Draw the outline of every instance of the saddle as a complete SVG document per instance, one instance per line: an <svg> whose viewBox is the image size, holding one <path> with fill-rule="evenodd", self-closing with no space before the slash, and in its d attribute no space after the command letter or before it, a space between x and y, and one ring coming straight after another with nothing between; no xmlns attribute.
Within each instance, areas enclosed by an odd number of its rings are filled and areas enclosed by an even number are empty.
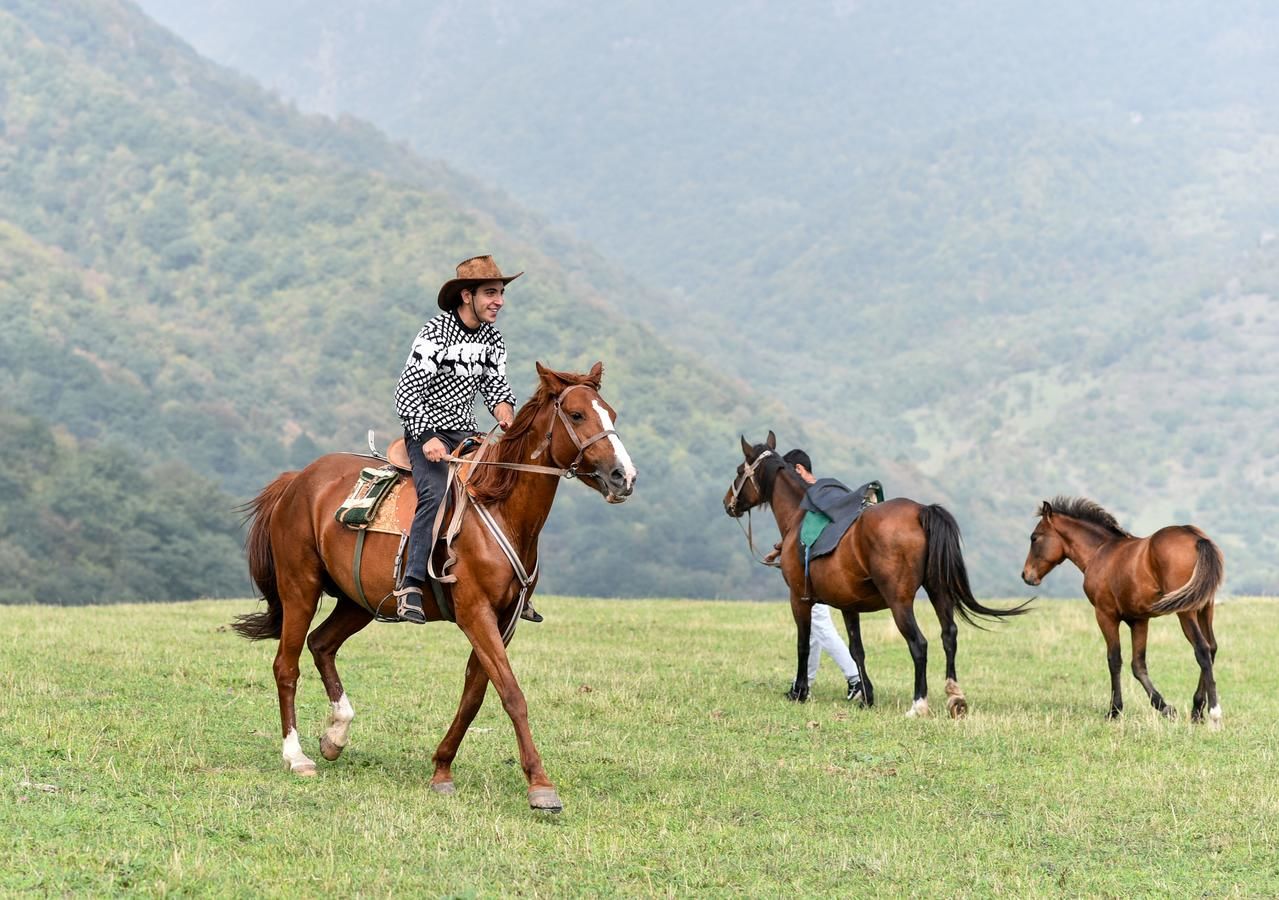
<svg viewBox="0 0 1279 900"><path fill-rule="evenodd" d="M358 532L353 570L358 602L380 619L388 621L400 621L393 617L383 616L380 610L385 598L375 606L364 596L360 571L364 540L368 532L399 535L401 539L395 560L394 581L399 583L404 554L416 509L416 493L410 476L411 467L404 439L398 439L389 446L385 456L377 452L373 432L369 431L369 458L383 461L383 466L362 468L350 493L334 513L336 521ZM452 541L461 527L467 504L463 502L466 478L452 476L433 526L431 563L428 580L440 611L449 621L454 619L451 602L443 585L456 581L456 576L444 574L457 559L451 548ZM473 435L460 444L454 455L471 457L484 442L484 435ZM440 574L435 574L434 561L443 537L445 558ZM464 466L467 477L474 467ZM442 526L446 521L449 526L442 532Z"/></svg>

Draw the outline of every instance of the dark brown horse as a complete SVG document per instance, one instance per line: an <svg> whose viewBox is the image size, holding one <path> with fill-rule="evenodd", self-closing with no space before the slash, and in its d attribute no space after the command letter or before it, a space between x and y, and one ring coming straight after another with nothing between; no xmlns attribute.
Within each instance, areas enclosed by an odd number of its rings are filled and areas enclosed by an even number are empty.
<svg viewBox="0 0 1279 900"><path fill-rule="evenodd" d="M1095 611L1096 619L1106 641L1112 696L1108 717L1117 717L1122 712L1120 622L1129 624L1132 644L1132 672L1148 694L1152 707L1171 718L1177 713L1156 690L1148 674L1145 659L1149 618L1176 613L1200 667L1200 679L1192 700L1192 721L1202 722L1206 705L1211 726L1216 730L1222 723L1213 669L1217 646L1212 626L1215 594L1225 574L1221 551L1201 530L1192 526L1168 526L1145 538L1137 538L1123 530L1109 512L1088 499L1059 497L1041 504L1021 578L1028 584L1037 585L1055 567L1068 558L1084 575L1083 589Z"/></svg>
<svg viewBox="0 0 1279 900"><path fill-rule="evenodd" d="M891 609L896 626L906 640L914 663L914 700L907 716L927 716L927 642L915 619L913 608L917 590L924 587L940 622L946 661L947 710L954 719L966 714L967 702L956 675L957 630L955 612L973 625L975 616L1000 617L1021 614L1026 604L1010 609L993 609L980 604L972 595L961 550L959 527L949 512L937 504L926 506L902 497L874 505L864 510L832 553L811 562L811 597L806 596L804 567L798 542L803 513L799 507L807 487L796 471L776 453L776 436L770 431L764 444L750 445L743 436L741 443L744 459L724 500L725 512L736 519L761 504L770 504L782 537L782 574L790 590L790 604L797 627L798 670L789 698L802 701L808 696L807 669L813 601L841 609L850 638L850 651L861 673L866 705L873 705L874 690L866 671L859 619L860 613Z"/></svg>
<svg viewBox="0 0 1279 900"><path fill-rule="evenodd" d="M279 696L285 764L297 775L316 775L316 764L302 752L296 726L295 697L303 641L309 646L332 707L320 748L325 759L334 760L342 753L354 712L336 671L335 656L345 640L372 622L373 614L353 599L359 595L352 574L356 533L334 521L334 511L350 490L367 457L330 453L300 471L282 474L250 503L251 526L246 543L251 574L268 605L265 611L240 617L234 627L249 639L280 638L273 668ZM458 556L450 599L457 623L472 645L459 709L434 756L433 790L453 794L451 763L491 681L514 726L531 807L558 811L562 805L532 739L525 698L511 668L501 635L515 616L520 587L511 564L472 510L453 544ZM539 387L487 458L502 464L537 464L573 472L612 503L622 502L633 490L637 472L613 428L614 410L598 395L603 365L599 363L586 376L550 371L538 364ZM480 468L469 482L472 495L486 505L514 547L527 572L535 572L539 535L550 511L560 479L554 475L498 466ZM363 593L371 598L390 594L399 537L369 533L363 553ZM324 623L307 635L322 592L338 599ZM429 592L424 603L428 620L445 617ZM411 481L402 489L412 493Z"/></svg>

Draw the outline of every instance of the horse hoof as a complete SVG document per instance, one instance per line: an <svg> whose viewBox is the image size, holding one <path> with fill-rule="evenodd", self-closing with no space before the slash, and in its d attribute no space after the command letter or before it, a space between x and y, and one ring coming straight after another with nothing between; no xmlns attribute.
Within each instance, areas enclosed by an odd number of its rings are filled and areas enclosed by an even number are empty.
<svg viewBox="0 0 1279 900"><path fill-rule="evenodd" d="M323 735L320 740L320 747L322 756L328 761L336 761L340 756L344 750L344 746L338 745L329 740L328 735Z"/></svg>
<svg viewBox="0 0 1279 900"><path fill-rule="evenodd" d="M910 709L906 714L906 717L913 718L926 718L931 714L926 699L915 700Z"/></svg>
<svg viewBox="0 0 1279 900"><path fill-rule="evenodd" d="M430 784L430 789L434 792L440 795L452 795L456 793L456 789L453 782L450 780L448 781L434 782Z"/></svg>
<svg viewBox="0 0 1279 900"><path fill-rule="evenodd" d="M554 788L545 787L529 789L528 796L530 808L534 810L552 813L558 813L562 811L562 803Z"/></svg>
<svg viewBox="0 0 1279 900"><path fill-rule="evenodd" d="M1209 712L1209 728L1213 731L1219 731L1223 728L1222 713L1220 706L1214 706Z"/></svg>
<svg viewBox="0 0 1279 900"><path fill-rule="evenodd" d="M319 774L314 763L304 763L300 764L290 765L290 770L292 774L301 777L315 777Z"/></svg>
<svg viewBox="0 0 1279 900"><path fill-rule="evenodd" d="M948 698L946 706L949 714L952 719L958 719L966 717L968 710L968 706L964 697L953 696Z"/></svg>
<svg viewBox="0 0 1279 900"><path fill-rule="evenodd" d="M1179 716L1176 708L1170 705L1165 705L1160 711L1164 717L1170 720L1174 720Z"/></svg>
<svg viewBox="0 0 1279 900"><path fill-rule="evenodd" d="M1105 715L1106 720L1114 720L1118 719L1121 715L1122 710L1115 708L1111 708Z"/></svg>

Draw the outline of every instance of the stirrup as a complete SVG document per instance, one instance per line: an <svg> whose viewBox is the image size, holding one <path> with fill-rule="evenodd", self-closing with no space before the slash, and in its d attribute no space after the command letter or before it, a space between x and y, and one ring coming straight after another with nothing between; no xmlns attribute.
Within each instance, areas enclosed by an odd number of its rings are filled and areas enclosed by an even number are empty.
<svg viewBox="0 0 1279 900"><path fill-rule="evenodd" d="M537 612L531 604L526 604L522 611L520 618L534 623L539 623L544 621L544 617Z"/></svg>
<svg viewBox="0 0 1279 900"><path fill-rule="evenodd" d="M417 624L424 624L426 619L423 607L423 589L414 584L392 592L396 600L396 614L402 620ZM415 601L410 598L416 597Z"/></svg>

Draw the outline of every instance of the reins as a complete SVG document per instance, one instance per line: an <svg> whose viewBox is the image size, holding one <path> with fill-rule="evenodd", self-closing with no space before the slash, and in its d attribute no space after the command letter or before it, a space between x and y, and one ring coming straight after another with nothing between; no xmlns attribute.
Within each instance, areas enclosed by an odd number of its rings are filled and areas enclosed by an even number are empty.
<svg viewBox="0 0 1279 900"><path fill-rule="evenodd" d="M749 480L754 486L762 498L762 488L755 476L757 470L765 458L776 455L773 450L766 449L752 462L745 467L741 475L734 481L731 491L731 504L736 505L740 492ZM747 538L750 551L756 562L766 566L780 568L781 564L775 561L771 562L761 557L753 544L753 524L751 516L752 508L747 508L746 513L747 524L742 526L740 516L736 517L737 522Z"/></svg>

